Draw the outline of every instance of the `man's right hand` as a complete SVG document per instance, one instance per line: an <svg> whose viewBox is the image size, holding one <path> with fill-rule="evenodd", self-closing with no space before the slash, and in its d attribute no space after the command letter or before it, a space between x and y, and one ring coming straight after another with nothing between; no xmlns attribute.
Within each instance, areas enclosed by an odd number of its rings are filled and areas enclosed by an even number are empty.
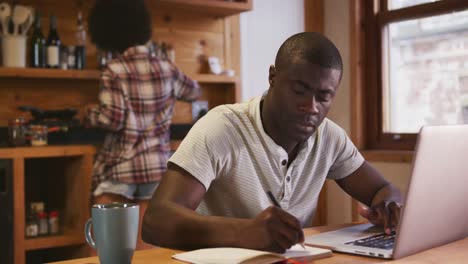
<svg viewBox="0 0 468 264"><path fill-rule="evenodd" d="M297 218L283 210L274 206L270 206L254 218L240 234L240 243L242 247L270 251L282 253L287 249L296 244L304 242L304 236L301 225Z"/></svg>

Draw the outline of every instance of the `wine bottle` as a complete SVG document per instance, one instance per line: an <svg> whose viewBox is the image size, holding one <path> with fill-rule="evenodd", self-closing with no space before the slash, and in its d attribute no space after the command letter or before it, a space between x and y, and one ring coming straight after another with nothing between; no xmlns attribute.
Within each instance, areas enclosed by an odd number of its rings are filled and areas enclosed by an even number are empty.
<svg viewBox="0 0 468 264"><path fill-rule="evenodd" d="M61 43L60 38L57 31L57 21L55 16L51 14L50 25L50 29L47 41L47 67L50 68L57 68L59 67L60 57L60 49Z"/></svg>
<svg viewBox="0 0 468 264"><path fill-rule="evenodd" d="M76 39L75 56L75 69L83 69L85 68L86 60L86 48L85 50L86 42L86 31L83 24L83 20L81 11L79 11L78 14L77 25L77 29L75 35Z"/></svg>
<svg viewBox="0 0 468 264"><path fill-rule="evenodd" d="M41 17L39 11L36 11L33 31L31 39L31 43L30 66L36 68L46 68L46 42L43 34L41 28Z"/></svg>

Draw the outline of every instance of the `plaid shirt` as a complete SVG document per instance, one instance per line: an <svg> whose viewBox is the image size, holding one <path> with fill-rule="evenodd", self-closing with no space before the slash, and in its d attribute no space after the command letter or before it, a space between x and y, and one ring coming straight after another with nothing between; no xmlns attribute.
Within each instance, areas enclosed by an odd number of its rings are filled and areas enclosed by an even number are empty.
<svg viewBox="0 0 468 264"><path fill-rule="evenodd" d="M196 99L200 93L200 89L197 83L186 76L168 60L161 60L151 56L147 46L138 46L130 48L107 65L102 74L99 95L99 105L89 110L87 117L88 125L100 127L108 131L103 145L97 155L93 169L93 190L101 182L111 180L126 183L146 183L160 180L167 167L167 162L170 155L169 130L176 99L188 101Z"/></svg>

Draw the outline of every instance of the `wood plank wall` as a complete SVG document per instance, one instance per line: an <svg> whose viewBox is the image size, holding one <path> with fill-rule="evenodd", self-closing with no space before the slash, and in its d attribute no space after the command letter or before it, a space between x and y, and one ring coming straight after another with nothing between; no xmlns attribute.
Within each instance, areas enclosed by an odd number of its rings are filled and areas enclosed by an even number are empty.
<svg viewBox="0 0 468 264"><path fill-rule="evenodd" d="M152 1L148 0L147 4L152 13L153 35L153 41L164 41L173 45L176 52L176 64L185 72L190 75L198 73L207 73L206 56L217 56L225 68L234 69L236 73L240 73L240 65L239 16L234 16L222 18L174 9L161 9ZM45 109L57 109L67 107L80 109L80 117L85 105L89 103L97 103L98 80L90 80L11 78L1 77L0 82L0 126L6 126L9 119L22 115L28 118L30 117L16 108L21 105L29 105ZM56 14L58 21L58 29L63 45L73 45L73 31L76 27L76 21L78 6L78 2L82 2L82 8L85 19L94 0L76 1L44 0L18 0L18 4L30 5L42 12L42 30L46 37L48 33L50 13ZM230 84L209 84L203 86L203 93L202 100L209 100L210 108L222 103L233 103L240 97L238 85ZM191 123L191 104L183 103L177 103L173 123ZM96 49L88 37L87 44L87 69L97 69Z"/></svg>

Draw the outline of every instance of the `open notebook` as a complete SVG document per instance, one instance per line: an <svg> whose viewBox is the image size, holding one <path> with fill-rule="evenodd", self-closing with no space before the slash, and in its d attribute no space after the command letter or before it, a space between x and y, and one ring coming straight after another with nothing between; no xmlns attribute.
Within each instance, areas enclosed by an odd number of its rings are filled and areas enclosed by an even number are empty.
<svg viewBox="0 0 468 264"><path fill-rule="evenodd" d="M304 250L300 245L295 245L288 250L283 254L279 254L263 251L240 248L213 248L201 249L177 254L173 255L173 258L183 261L196 264L269 264L288 259L294 259L303 262L326 257L332 256L331 250L306 246Z"/></svg>

